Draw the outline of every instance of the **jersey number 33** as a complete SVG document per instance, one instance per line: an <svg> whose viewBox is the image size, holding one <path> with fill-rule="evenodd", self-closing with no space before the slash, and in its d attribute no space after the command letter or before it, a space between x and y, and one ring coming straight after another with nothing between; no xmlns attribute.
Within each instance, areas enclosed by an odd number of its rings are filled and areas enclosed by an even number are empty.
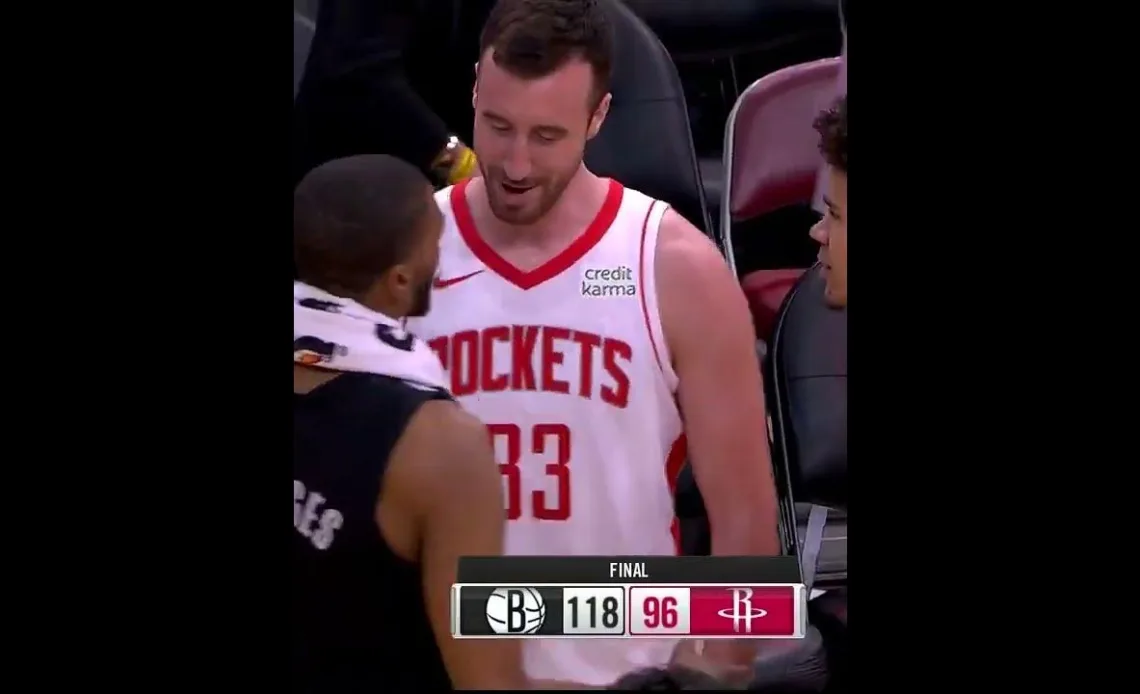
<svg viewBox="0 0 1140 694"><path fill-rule="evenodd" d="M514 424L490 424L488 428L497 451L500 441L505 448L505 458L499 461L499 468L504 480L507 520L517 520L525 513L538 520L565 521L570 517L571 509L570 459L571 455L571 436L569 427L564 424L545 423L533 425L528 431ZM523 507L524 496L520 466L525 450L528 456L533 456L543 462L546 477L555 483L544 489L533 490L526 496L529 501L529 510ZM552 493L547 490L552 486L556 490Z"/></svg>

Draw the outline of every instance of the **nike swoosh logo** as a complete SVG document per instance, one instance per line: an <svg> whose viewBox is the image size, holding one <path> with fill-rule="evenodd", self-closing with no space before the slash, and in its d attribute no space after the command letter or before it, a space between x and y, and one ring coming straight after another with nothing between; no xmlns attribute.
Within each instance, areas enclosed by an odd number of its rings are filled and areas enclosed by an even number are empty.
<svg viewBox="0 0 1140 694"><path fill-rule="evenodd" d="M433 287L436 289L444 289L469 279L484 272L486 270L478 270L468 274L446 279L440 278L433 279Z"/></svg>

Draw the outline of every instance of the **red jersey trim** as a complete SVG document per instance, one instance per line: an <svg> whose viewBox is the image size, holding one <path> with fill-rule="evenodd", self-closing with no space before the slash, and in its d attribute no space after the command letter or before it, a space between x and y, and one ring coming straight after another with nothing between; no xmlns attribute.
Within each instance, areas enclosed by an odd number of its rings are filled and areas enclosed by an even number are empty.
<svg viewBox="0 0 1140 694"><path fill-rule="evenodd" d="M671 502L675 504L677 482L681 471L686 463L688 451L686 435L682 434L674 441L664 462L664 472L668 486ZM680 528L680 522L675 513L672 521L670 530L674 543L675 554L679 556L683 555Z"/></svg>
<svg viewBox="0 0 1140 694"><path fill-rule="evenodd" d="M646 239L649 221L658 202L656 200L651 203L644 220L640 240L638 285L641 307L645 326L657 365L663 376L667 375L655 337L647 301L646 287L644 280L646 273ZM649 262L654 262L652 257Z"/></svg>
<svg viewBox="0 0 1140 694"><path fill-rule="evenodd" d="M615 180L610 180L607 195L598 213L582 234L578 237L564 250L533 270L523 271L500 256L478 233L466 196L466 188L470 179L453 186L450 195L451 204L460 236L478 260L491 270L524 291L535 287L557 276L574 265L599 243L615 220L621 207L624 190L623 186Z"/></svg>

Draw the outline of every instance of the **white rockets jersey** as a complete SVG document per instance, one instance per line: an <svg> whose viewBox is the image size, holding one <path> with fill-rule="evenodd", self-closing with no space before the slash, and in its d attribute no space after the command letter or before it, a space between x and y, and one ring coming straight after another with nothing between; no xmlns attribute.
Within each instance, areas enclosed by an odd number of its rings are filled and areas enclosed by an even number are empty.
<svg viewBox="0 0 1140 694"><path fill-rule="evenodd" d="M461 404L489 426L502 472L508 520L505 544L508 555L676 555L672 487L685 456L681 419L675 401L677 379L670 362L658 311L654 264L658 227L668 205L613 181L598 217L569 248L535 270L521 271L503 259L483 241L474 227L463 183L435 194L445 218L437 280L429 316L409 322L409 328L434 347L449 375L451 390ZM635 668L666 665L675 642L671 640L528 640L525 663L529 676L604 685Z"/></svg>

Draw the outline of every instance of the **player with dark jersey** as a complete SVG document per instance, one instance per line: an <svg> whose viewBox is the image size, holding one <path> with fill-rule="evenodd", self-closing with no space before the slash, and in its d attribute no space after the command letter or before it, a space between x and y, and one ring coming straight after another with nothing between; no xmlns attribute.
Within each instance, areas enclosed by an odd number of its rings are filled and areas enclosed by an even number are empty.
<svg viewBox="0 0 1140 694"><path fill-rule="evenodd" d="M417 687L472 689L526 689L536 685L523 676L518 642L511 640L457 640L450 637L449 597L460 555L501 555L504 525L500 478L484 425L458 407L434 380L433 373L442 371L428 347L400 330L398 318L425 313L435 270L442 219L427 179L414 167L389 156L367 155L332 161L311 171L294 193L294 255L301 282L294 287L294 482L292 687L301 692L402 692Z"/></svg>

